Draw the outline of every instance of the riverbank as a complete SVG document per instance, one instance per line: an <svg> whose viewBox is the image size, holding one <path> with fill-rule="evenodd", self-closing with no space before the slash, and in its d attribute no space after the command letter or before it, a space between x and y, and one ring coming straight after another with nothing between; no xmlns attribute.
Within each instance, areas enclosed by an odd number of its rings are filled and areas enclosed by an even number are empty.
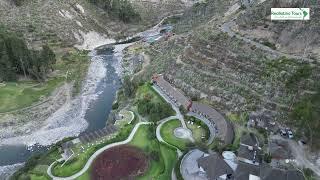
<svg viewBox="0 0 320 180"><path fill-rule="evenodd" d="M58 110L56 111L41 124L37 124L39 128L26 132L29 133L13 137L7 137L0 141L0 145L13 145L24 144L28 146L36 145L34 144L45 146L53 144L66 137L78 136L81 132L88 131L92 131L103 128L105 126L107 117L111 110L111 106L115 95L119 87L120 77L123 73L122 61L123 55L122 51L127 47L133 44L134 42L127 44L116 44L112 52L106 52L106 54L99 54L94 50L88 55L91 57L91 61L87 76L79 95L72 98L67 95L66 102L60 106ZM113 75L109 76L109 73L117 74L113 79ZM90 44L90 46L100 46L98 45ZM153 29L153 31L158 31L158 29ZM145 36L150 35L147 32ZM107 89L112 93L105 91ZM96 108L91 108L92 105ZM110 96L112 98L105 98ZM91 44L94 41L90 41Z"/></svg>

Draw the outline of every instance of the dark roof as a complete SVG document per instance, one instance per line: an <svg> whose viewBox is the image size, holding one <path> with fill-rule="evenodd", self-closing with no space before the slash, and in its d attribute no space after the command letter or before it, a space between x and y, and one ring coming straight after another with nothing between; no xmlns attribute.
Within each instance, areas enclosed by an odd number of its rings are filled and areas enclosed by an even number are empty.
<svg viewBox="0 0 320 180"><path fill-rule="evenodd" d="M260 176L261 180L304 180L303 174L301 172L294 170L285 170L281 169L273 168L266 164L265 164L261 166L260 172Z"/></svg>
<svg viewBox="0 0 320 180"><path fill-rule="evenodd" d="M209 180L215 180L222 175L227 174L233 174L233 171L231 167L224 161L222 156L219 154L217 152L206 157L199 158L197 161L199 166L203 168L205 171Z"/></svg>
<svg viewBox="0 0 320 180"><path fill-rule="evenodd" d="M287 173L287 180L304 180L304 177L302 173L298 171L294 170L288 170Z"/></svg>
<svg viewBox="0 0 320 180"><path fill-rule="evenodd" d="M233 140L234 136L233 128L232 124L228 121L217 111L209 106L208 105L196 102L193 102L192 107L191 106L192 111L200 112L204 115L208 117L206 118L214 122L217 127L218 131L219 132L215 135L218 137L226 144L231 144Z"/></svg>
<svg viewBox="0 0 320 180"><path fill-rule="evenodd" d="M259 145L259 142L257 137L252 133L248 133L244 135L242 135L240 140L242 144L248 145L251 146L255 146Z"/></svg>
<svg viewBox="0 0 320 180"><path fill-rule="evenodd" d="M286 177L286 171L284 170L273 168L268 165L264 164L265 165L261 165L260 174L260 176L261 180L284 180L288 179Z"/></svg>
<svg viewBox="0 0 320 180"><path fill-rule="evenodd" d="M271 142L269 144L269 150L273 158L278 159L288 159L293 158L292 153L289 147L288 142L280 140L271 140Z"/></svg>
<svg viewBox="0 0 320 180"><path fill-rule="evenodd" d="M255 160L255 163L261 163L262 161L262 151L256 147L253 147L253 150L249 150L248 146L246 146L240 145L239 149L238 150L238 157L250 160L251 161Z"/></svg>
<svg viewBox="0 0 320 180"><path fill-rule="evenodd" d="M260 170L259 166L254 165L246 163L240 162L239 162L238 166L234 174L236 180L247 180L249 179L249 175L251 174L257 176L261 175L260 174Z"/></svg>
<svg viewBox="0 0 320 180"><path fill-rule="evenodd" d="M153 79L160 88L165 91L165 92L169 97L173 97L179 104L185 106L183 107L187 108L189 104L189 99L181 92L177 89L175 88L168 82L164 79L163 75L154 75Z"/></svg>
<svg viewBox="0 0 320 180"><path fill-rule="evenodd" d="M261 180L304 180L303 174L301 172L294 170L285 170L281 169L273 168L267 164L262 164L259 166L254 165L242 162L239 162L239 163L236 170L234 174L234 179L237 180L248 180L250 174L253 175L260 177Z"/></svg>

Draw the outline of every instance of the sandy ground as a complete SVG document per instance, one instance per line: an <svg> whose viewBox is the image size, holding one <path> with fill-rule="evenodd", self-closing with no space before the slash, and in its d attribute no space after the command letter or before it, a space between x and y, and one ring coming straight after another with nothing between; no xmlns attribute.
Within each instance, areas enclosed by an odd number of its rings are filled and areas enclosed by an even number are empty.
<svg viewBox="0 0 320 180"><path fill-rule="evenodd" d="M93 49L103 45L112 43L117 42L113 39L110 39L94 31L91 31L87 33L85 33L82 31L80 29L78 33L74 33L75 38L78 40L79 44L75 45L76 48L84 50L93 50Z"/></svg>
<svg viewBox="0 0 320 180"><path fill-rule="evenodd" d="M96 56L94 56L91 63L89 68L87 77L84 84L81 94L72 100L68 100L55 112L44 122L42 127L35 131L30 134L14 137L6 138L0 141L0 145L14 145L23 143L28 146L31 146L37 143L41 145L49 145L61 140L66 137L76 136L87 128L88 124L84 118L86 111L93 100L97 98L96 90L97 86L102 79L106 76L106 69L104 65L103 59Z"/></svg>

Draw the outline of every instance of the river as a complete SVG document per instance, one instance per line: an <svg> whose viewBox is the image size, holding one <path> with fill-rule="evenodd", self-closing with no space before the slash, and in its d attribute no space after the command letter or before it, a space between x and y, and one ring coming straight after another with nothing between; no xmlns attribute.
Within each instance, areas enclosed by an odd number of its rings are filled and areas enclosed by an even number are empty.
<svg viewBox="0 0 320 180"><path fill-rule="evenodd" d="M23 142L32 141L35 139L42 144L51 144L65 137L77 136L81 133L87 133L106 127L107 119L112 108L112 104L116 96L117 90L121 87L122 59L123 56L122 51L127 47L131 45L138 40L152 38L156 34L161 32L161 24L167 18L164 18L160 23L146 31L139 33L132 38L128 38L124 41L122 43L102 46L105 50L101 51L94 50L89 53L91 64L89 68L87 78L84 83L83 88L79 96L77 97L64 107L62 107L48 119L49 123L44 129L44 132L36 133L32 136L14 140L17 142ZM16 146L0 146L0 179L5 176L7 176L14 171L18 167L29 158L33 155L40 152L45 152L51 146L40 146L36 144L31 149L24 145Z"/></svg>
<svg viewBox="0 0 320 180"><path fill-rule="evenodd" d="M117 90L121 87L121 81L120 76L121 72L121 68L122 50L131 44L123 44L114 46L115 48L98 54L94 49L89 55L92 61L99 60L103 62L102 64L105 71L104 77L97 80L95 89L91 96L91 101L86 100L78 101L81 102L89 103L89 105L79 106L82 108L86 108L84 118L87 122L85 133L94 131L105 127L107 118L112 108L112 104L115 98ZM50 146L42 146L36 145L31 148L24 145L15 146L11 146L0 146L0 176L4 176L6 172L8 172L15 167L11 165L22 163L26 161L29 157L36 153L43 152L47 150ZM83 110L79 110L74 113L74 109L72 112L66 110L65 113L72 113L79 117L79 112ZM86 96L87 91L82 91L83 94L78 95L80 96ZM87 82L90 86L91 81ZM70 115L66 115L64 116L70 117ZM91 73L95 73L93 70Z"/></svg>

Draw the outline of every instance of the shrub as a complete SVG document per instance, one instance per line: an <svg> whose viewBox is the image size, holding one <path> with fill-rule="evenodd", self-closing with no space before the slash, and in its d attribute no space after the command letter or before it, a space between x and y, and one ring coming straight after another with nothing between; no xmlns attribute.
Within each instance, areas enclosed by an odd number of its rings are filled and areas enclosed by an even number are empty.
<svg viewBox="0 0 320 180"><path fill-rule="evenodd" d="M265 153L264 156L264 161L267 163L271 163L272 157L270 153Z"/></svg>

